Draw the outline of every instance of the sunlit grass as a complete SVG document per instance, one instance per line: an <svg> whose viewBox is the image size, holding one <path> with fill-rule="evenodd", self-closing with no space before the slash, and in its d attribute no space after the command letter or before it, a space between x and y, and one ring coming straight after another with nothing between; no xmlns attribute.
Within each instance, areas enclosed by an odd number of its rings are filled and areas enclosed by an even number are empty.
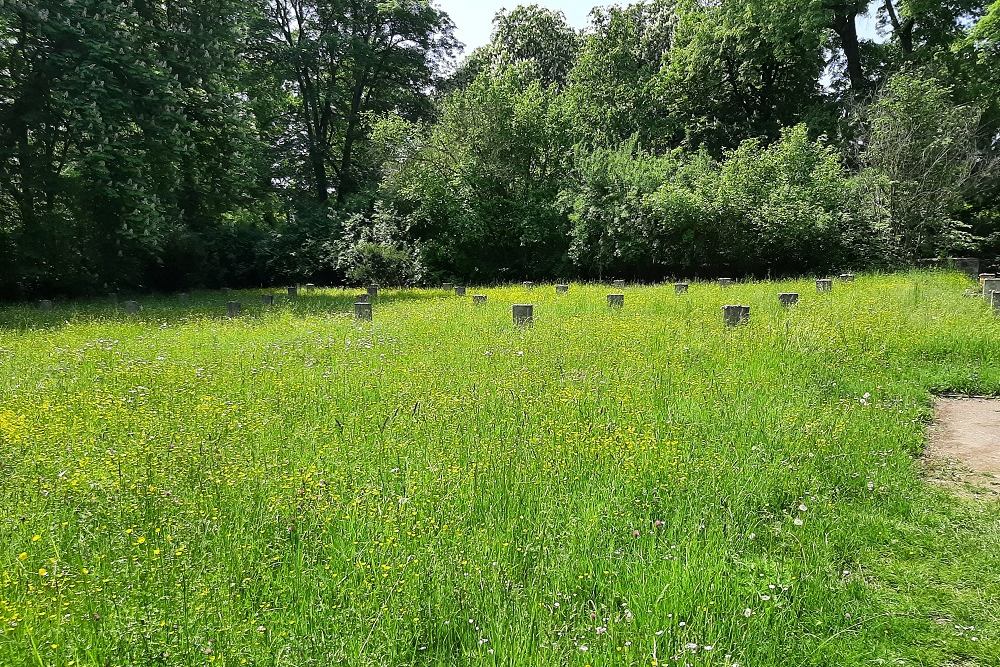
<svg viewBox="0 0 1000 667"><path fill-rule="evenodd" d="M820 295L811 281L738 285L693 284L686 296L669 287L627 288L622 311L607 308L608 286L573 286L562 296L550 286L471 289L464 299L436 291L382 291L371 324L353 321L354 292L320 291L265 308L253 292L145 300L139 315L126 315L109 302L0 310L0 665L744 665L1000 665L1000 511L995 503L956 500L922 485L918 463L933 390L1000 393L1000 323L983 300L962 295L973 283L954 273L860 277ZM724 329L722 304L751 305L750 325ZM513 327L513 303L535 303L535 326ZM801 291L801 304L785 310L776 294ZM244 303L240 319L225 317L229 299ZM473 306L472 293L488 294L486 305Z"/></svg>

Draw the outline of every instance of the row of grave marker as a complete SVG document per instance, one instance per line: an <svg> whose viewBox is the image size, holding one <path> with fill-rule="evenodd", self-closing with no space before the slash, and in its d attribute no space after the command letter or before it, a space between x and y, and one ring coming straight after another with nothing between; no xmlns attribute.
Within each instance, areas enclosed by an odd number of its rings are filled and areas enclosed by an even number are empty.
<svg viewBox="0 0 1000 667"><path fill-rule="evenodd" d="M832 287L833 279L818 279L816 282L821 291L829 291ZM716 283L723 287L730 287L738 283L732 278L719 278ZM853 282L855 278L854 274L847 273L841 274L838 278L843 282ZM683 282L675 283L676 291L679 293L687 290L690 283ZM559 293L566 293L570 287L565 284L556 284L556 291ZM626 280L613 280L612 285L617 288L626 288ZM451 283L443 283L442 288L447 291L454 289L466 289L463 287L457 287ZM534 289L535 283L531 281L525 281L521 285L527 289Z"/></svg>
<svg viewBox="0 0 1000 667"><path fill-rule="evenodd" d="M378 297L379 289L377 285L367 287L367 292L358 297L358 303ZM442 287L447 291L454 291L456 295L464 297L467 293L467 288L463 286L456 286L450 283L444 283ZM128 313L134 314L140 311L141 307L137 301L129 300L122 303L123 309ZM817 286L820 291L829 291L832 287L832 280L828 279L817 280ZM48 311L54 309L54 302L50 300L42 300L37 303L41 310ZM275 296L270 294L261 295L262 304L266 306L274 304ZM686 293L690 283L675 283L675 289L676 293ZM554 289L561 295L569 292L569 284L557 284ZM242 306L237 302L229 302L226 307L238 315ZM300 286L289 286L286 294L291 297L298 297ZM720 278L717 283L724 287L732 286L736 282L729 278ZM180 292L177 296L180 301L185 303L190 300L190 294ZM839 278L846 282L854 280L854 276L850 274L843 274ZM624 288L626 284L624 280L615 280L612 285L619 288ZM314 292L317 286L307 283L304 287L307 292ZM118 303L118 293L112 293L108 296L114 303ZM534 283L526 280L522 285L527 288L534 288ZM484 300L483 295L476 295Z"/></svg>
<svg viewBox="0 0 1000 667"><path fill-rule="evenodd" d="M728 326L737 326L749 321L751 307L740 305L728 305L723 307L723 321ZM514 304L512 308L513 323L518 326L525 326L534 323L534 304ZM355 319L371 321L372 315L371 303L359 302L355 304ZM625 293L614 293L607 296L608 304L610 308L623 308L625 304ZM786 308L798 303L800 295L796 293L782 293L778 295L779 301ZM441 288L447 291L454 291L456 296L466 296L468 289L464 286L457 286L451 283L444 283ZM833 283L832 279L817 279L816 284L818 292L832 292ZM675 283L675 294L687 294L690 283ZM487 301L487 295L477 294L472 297L474 305L484 305ZM554 287L558 295L568 293L569 285L559 284ZM841 274L840 279L845 282L853 282L856 277L852 274ZM734 281L728 278L723 278L718 281L721 286L726 287L733 285ZM626 282L619 280L613 282L615 287L624 288ZM530 289L534 287L534 282L524 281L523 286Z"/></svg>
<svg viewBox="0 0 1000 667"><path fill-rule="evenodd" d="M983 296L991 301L992 306L1000 314L1000 278L995 274L980 274L980 282L983 288ZM372 321L373 315L372 299L378 296L379 287L374 285L367 288L367 292L359 297L355 305L355 317L360 320ZM733 326L749 321L750 307L740 305L728 305L723 307L723 318L726 325ZM514 323L521 325L533 322L533 304L519 304L512 307ZM625 294L615 293L607 296L609 308L624 308ZM799 302L799 293L782 293L777 296L781 304L787 307ZM233 319L242 313L242 303L230 300L227 304L227 315ZM816 284L817 292L831 292L833 287L833 279L817 279ZM131 315L140 312L141 307L137 301L130 300L123 303L124 310ZM443 287L459 296L466 296L467 287L445 283ZM688 293L690 283L680 282L674 285L676 294ZM275 296L271 294L261 295L262 305L269 306L274 304ZM473 295L473 304L482 306L488 300L484 294ZM54 303L48 299L38 302L41 310L51 310ZM558 295L568 293L569 284L559 284L554 287ZM733 286L734 282L731 278L720 278L717 283L723 287ZM844 282L854 282L854 274L842 274L839 279ZM287 287L287 295L297 297L299 287ZM189 300L189 294L182 293L177 296L183 301ZM616 280L614 286L623 288L626 281ZM533 289L534 283L527 281L522 286ZM309 284L304 287L309 291L316 289L314 285ZM113 300L117 301L117 295L112 295Z"/></svg>

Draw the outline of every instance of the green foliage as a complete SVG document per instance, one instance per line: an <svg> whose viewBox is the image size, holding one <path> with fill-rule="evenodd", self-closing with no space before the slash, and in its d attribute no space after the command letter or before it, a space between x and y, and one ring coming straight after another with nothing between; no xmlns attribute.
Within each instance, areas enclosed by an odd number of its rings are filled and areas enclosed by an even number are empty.
<svg viewBox="0 0 1000 667"><path fill-rule="evenodd" d="M658 157L635 153L633 147L590 155L580 163L579 179L572 191L562 193L574 222L572 258L590 274L628 275L647 278L668 275L691 275L703 270L728 272L737 275L825 271L851 265L869 265L884 253L877 222L864 214L855 182L846 174L834 149L809 139L805 127L799 126L785 132L779 142L768 147L755 140L746 141L720 163L705 154Z"/></svg>
<svg viewBox="0 0 1000 667"><path fill-rule="evenodd" d="M958 217L975 182L975 169L978 158L976 138L981 112L977 107L957 105L950 100L950 91L932 78L902 74L891 79L870 108L870 130L862 160L867 169L868 194L873 207L889 221L891 234L900 257L907 260L964 250L971 246L972 240L966 231L968 227Z"/></svg>
<svg viewBox="0 0 1000 667"><path fill-rule="evenodd" d="M0 78L0 232L9 243L0 275L4 295L46 292L77 294L121 287L174 288L189 284L271 280L311 270L336 280L336 249L322 238L339 238L339 229L313 225L311 221L341 216L338 212L311 211L310 196L322 202L334 191L340 208L370 187L379 167L368 159L366 141L369 115L393 109L415 118L430 111L428 92L453 47L450 20L426 1L397 3L272 0L247 3L234 0L181 0L167 4L99 0L18 2L0 2L0 70L11 74ZM292 236L304 245L291 250L281 242ZM300 229L288 230L288 220L303 222ZM274 257L285 249L297 256Z"/></svg>
<svg viewBox="0 0 1000 667"><path fill-rule="evenodd" d="M557 209L558 180L565 166L568 148L564 132L553 109L554 89L544 87L526 64L491 75L479 76L466 89L455 92L443 102L439 121L430 129L412 126L409 138L400 138L401 145L413 147L410 153L391 165L384 192L391 208L403 216L421 247L428 269L436 274L464 276L477 281L512 280L520 277L552 275L564 268L567 224ZM401 137L397 122L397 126L392 136Z"/></svg>
<svg viewBox="0 0 1000 667"><path fill-rule="evenodd" d="M4 64L10 73L0 93L0 179L4 189L4 223L16 249L7 290L81 293L95 288L144 284L174 238L218 224L223 216L250 200L254 182L249 155L259 149L237 87L243 3L225 0L210 3L181 1L167 9L152 5L131 6L106 0L83 0L73 3L42 0L36 3L7 2L0 9Z"/></svg>
<svg viewBox="0 0 1000 667"><path fill-rule="evenodd" d="M987 12L977 24L971 35L973 39L990 45L997 46L1000 42L1000 2L995 0L989 7Z"/></svg>
<svg viewBox="0 0 1000 667"><path fill-rule="evenodd" d="M341 258L342 264L346 266L345 276L355 284L376 284L392 286L402 286L414 284L419 278L418 260L404 248L368 241L360 241L353 245L349 249Z"/></svg>
<svg viewBox="0 0 1000 667"><path fill-rule="evenodd" d="M570 85L564 96L563 105L575 141L591 146L614 147L636 134L644 147L664 144L663 127L667 120L655 87L673 40L677 17L674 0L657 0L653 2L606 9L596 9L592 15L592 25L570 76Z"/></svg>
<svg viewBox="0 0 1000 667"><path fill-rule="evenodd" d="M520 5L512 11L501 10L494 20L495 28L492 40L485 50L494 71L500 71L511 66L527 64L531 73L539 78L543 85L564 84L576 59L580 44L580 35L567 23L564 14L533 5Z"/></svg>
<svg viewBox="0 0 1000 667"><path fill-rule="evenodd" d="M424 272L421 256L411 239L412 235L409 229L401 225L402 219L379 205L370 220L356 215L346 228L339 257L339 267L351 283L361 285L378 285L396 287L411 286L420 282Z"/></svg>
<svg viewBox="0 0 1000 667"><path fill-rule="evenodd" d="M783 127L796 124L820 107L820 79L824 64L820 38L789 40L786 31L768 22L775 17L748 12L744 2L728 1L715 5L693 5L681 14L667 65L656 86L656 99L661 100L670 123L665 130L673 145L708 148L715 156L736 146L745 138L760 137L777 139Z"/></svg>
<svg viewBox="0 0 1000 667"><path fill-rule="evenodd" d="M450 18L427 0L388 2L343 0L266 0L263 20L254 35L267 56L265 66L274 69L275 84L294 92L283 100L286 121L276 137L295 176L291 183L298 189L305 182L311 195L321 203L333 197L339 204L362 189L376 167L366 162L364 152L370 117L392 111L415 119L430 113L428 89L435 83L455 46Z"/></svg>
<svg viewBox="0 0 1000 667"><path fill-rule="evenodd" d="M657 279L669 272L782 272L819 270L836 262L895 263L938 252L996 253L1000 169L1000 59L997 4L977 0L745 0L651 0L593 10L588 28L578 32L561 13L531 4L497 14L492 39L456 67L452 20L430 0L176 0L166 4L137 0L0 0L0 293L5 297L299 281L337 284L386 270L391 282L448 277L465 282L618 274ZM941 92L890 93L903 73L940 82ZM874 41L858 34L859 16L874 18L885 38Z"/></svg>

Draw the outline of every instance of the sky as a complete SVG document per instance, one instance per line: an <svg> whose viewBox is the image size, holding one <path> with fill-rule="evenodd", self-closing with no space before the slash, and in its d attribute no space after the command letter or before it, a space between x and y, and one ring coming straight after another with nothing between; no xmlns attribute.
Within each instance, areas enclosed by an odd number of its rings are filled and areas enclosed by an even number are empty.
<svg viewBox="0 0 1000 667"><path fill-rule="evenodd" d="M588 23L588 15L593 7L629 3L624 1L580 0L438 0L438 5L450 15L456 26L456 37L466 45L465 54L470 53L474 49L489 42L492 30L492 19L500 9L506 8L511 9L521 4L537 4L555 10L564 12L570 24L577 28L584 28ZM863 38L871 38L875 32L873 18L859 18L859 31Z"/></svg>

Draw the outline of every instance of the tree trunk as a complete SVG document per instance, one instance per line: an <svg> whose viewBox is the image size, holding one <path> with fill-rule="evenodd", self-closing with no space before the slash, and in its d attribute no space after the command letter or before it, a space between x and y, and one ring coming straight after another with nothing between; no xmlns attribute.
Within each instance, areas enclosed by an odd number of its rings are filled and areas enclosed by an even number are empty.
<svg viewBox="0 0 1000 667"><path fill-rule="evenodd" d="M857 94L867 89L867 81L865 77L861 60L861 52L856 23L857 10L849 7L842 7L835 11L832 26L833 30L838 34L847 63L848 74L852 88Z"/></svg>
<svg viewBox="0 0 1000 667"><path fill-rule="evenodd" d="M911 17L901 22L895 8L892 0L884 0L884 6L897 38L899 39L900 47L904 54L909 55L913 54L913 31L915 20Z"/></svg>
<svg viewBox="0 0 1000 667"><path fill-rule="evenodd" d="M329 198L329 181L326 162L323 151L316 141L311 141L309 148L310 160L314 178L314 185L318 202L326 202Z"/></svg>
<svg viewBox="0 0 1000 667"><path fill-rule="evenodd" d="M362 105L364 86L364 75L361 75L354 89L352 99L345 136L345 141L339 170L340 180L337 195L338 202L343 202L345 197L355 191L355 185L351 172L354 145L356 140L358 122Z"/></svg>

